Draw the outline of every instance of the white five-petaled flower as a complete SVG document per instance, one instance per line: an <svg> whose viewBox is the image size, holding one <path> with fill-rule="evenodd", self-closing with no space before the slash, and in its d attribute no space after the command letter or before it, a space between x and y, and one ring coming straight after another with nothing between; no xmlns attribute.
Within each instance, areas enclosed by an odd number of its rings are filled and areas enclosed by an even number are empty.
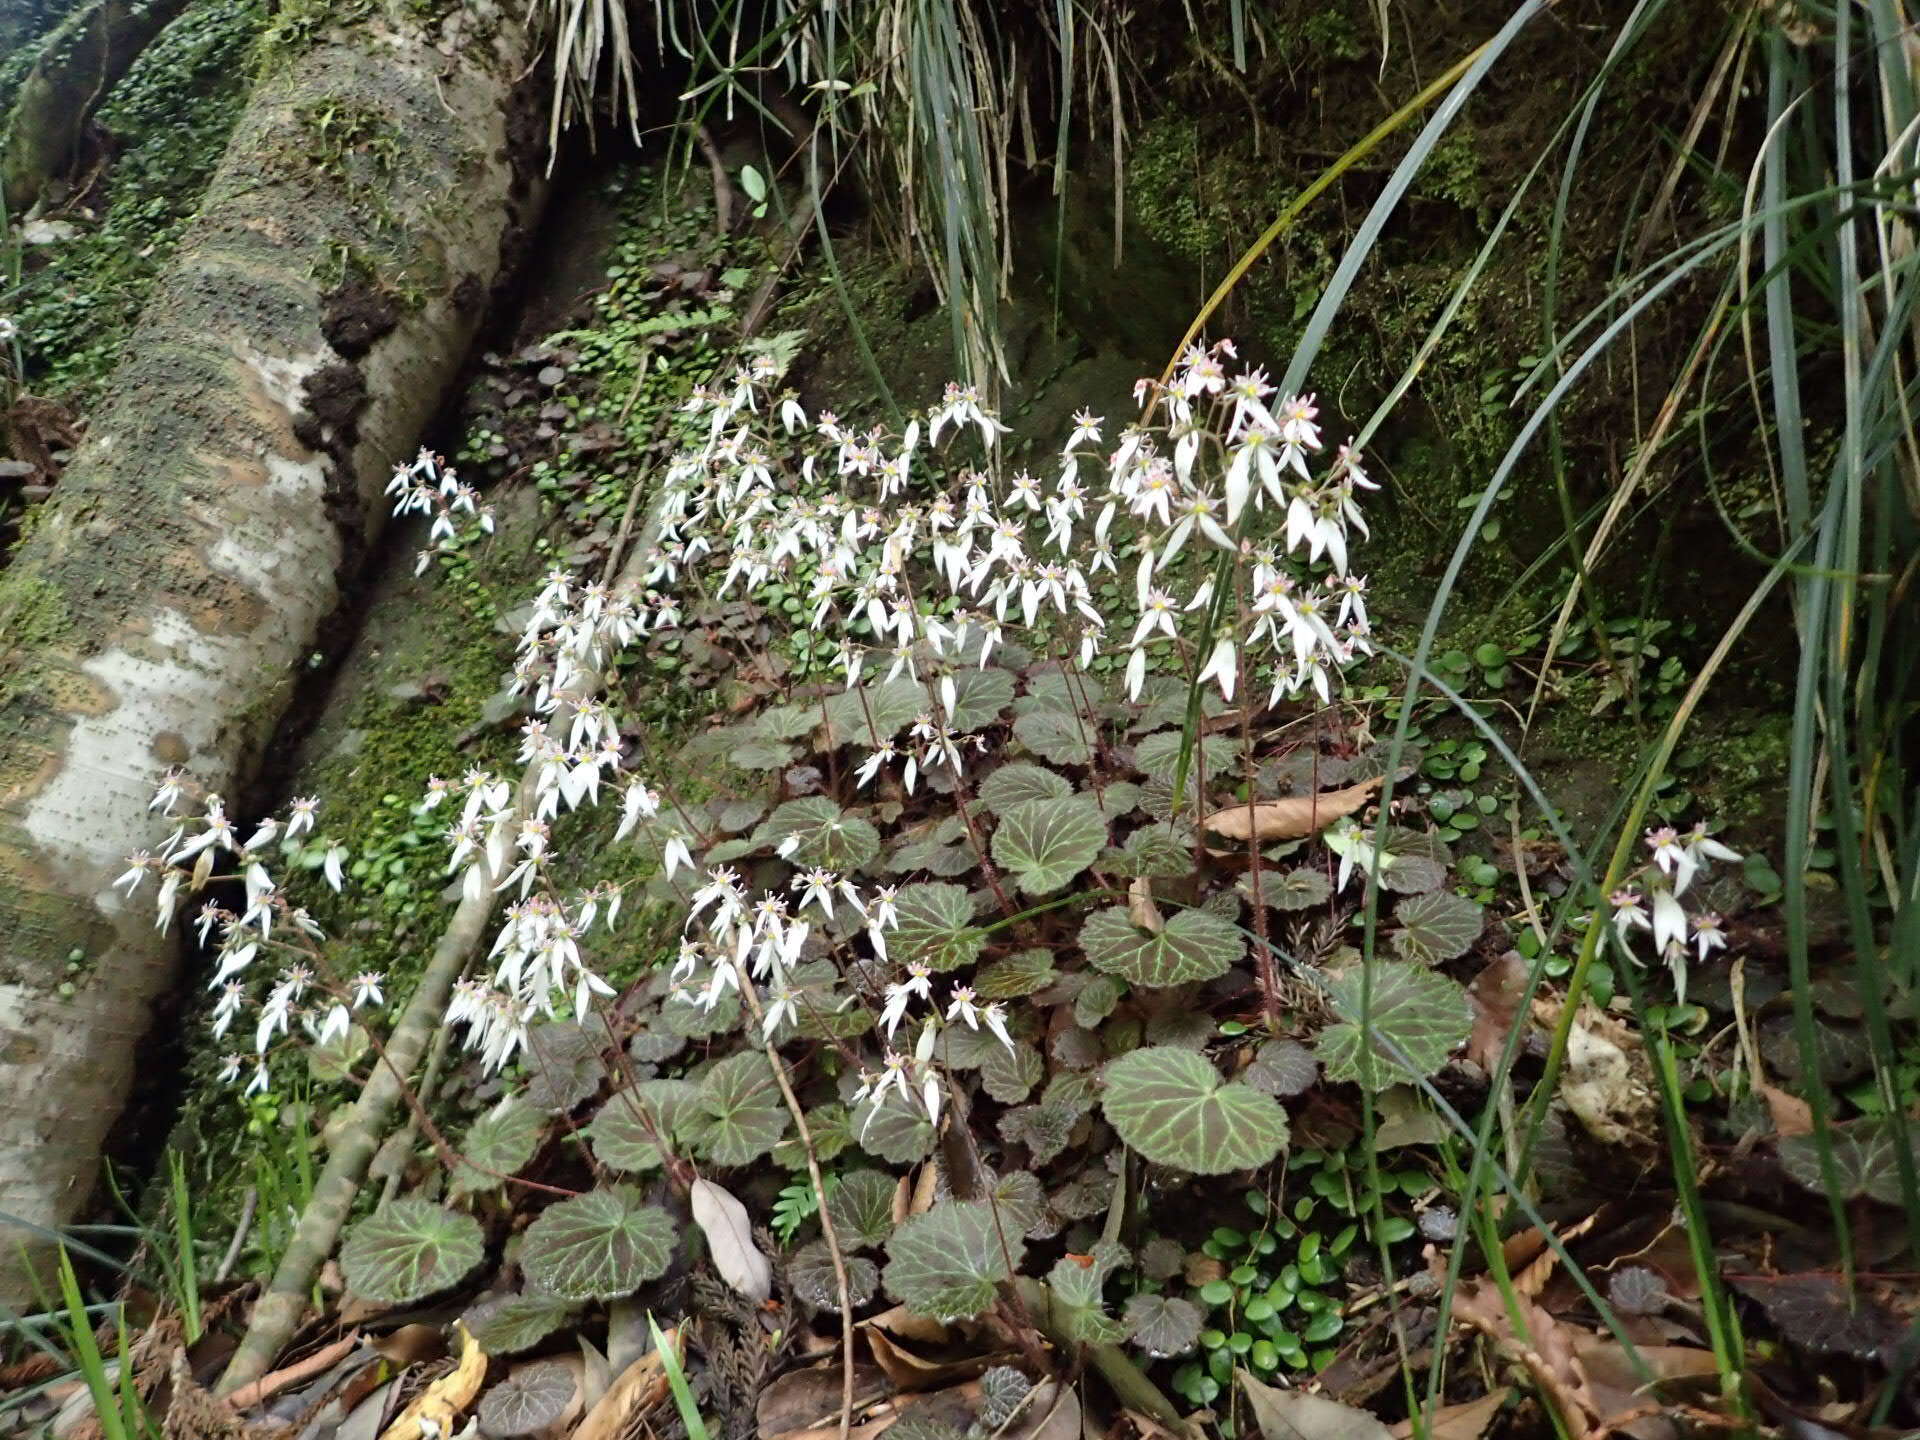
<svg viewBox="0 0 1920 1440"><path fill-rule="evenodd" d="M357 974L351 982L354 993L353 1005L356 1009L367 1005L380 1006L384 1004L383 979L381 975L375 972L368 971Z"/></svg>
<svg viewBox="0 0 1920 1440"><path fill-rule="evenodd" d="M1704 962L1713 951L1725 948L1727 939L1721 915L1708 910L1692 918L1693 936L1700 960Z"/></svg>
<svg viewBox="0 0 1920 1440"><path fill-rule="evenodd" d="M328 847L323 860L323 874L328 885L337 893L341 891L344 883L344 866L348 853L344 846L336 843Z"/></svg>
<svg viewBox="0 0 1920 1440"><path fill-rule="evenodd" d="M315 824L318 801L317 797L296 797L291 803L289 817L286 827L286 838L292 840L311 830Z"/></svg>
<svg viewBox="0 0 1920 1440"><path fill-rule="evenodd" d="M880 1019L882 1026L890 1040L904 1018L908 1007L915 998L931 1000L930 969L924 963L914 962L908 966L909 977L906 981L890 983L885 990L883 1007Z"/></svg>

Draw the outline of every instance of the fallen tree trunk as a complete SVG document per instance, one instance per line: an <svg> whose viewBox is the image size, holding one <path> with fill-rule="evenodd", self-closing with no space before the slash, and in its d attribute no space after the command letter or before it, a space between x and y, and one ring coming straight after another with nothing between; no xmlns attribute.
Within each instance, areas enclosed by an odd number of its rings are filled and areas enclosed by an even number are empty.
<svg viewBox="0 0 1920 1440"><path fill-rule="evenodd" d="M376 526L390 464L409 452L463 358L509 242L525 230L532 201L515 160L525 133L514 85L527 66L523 0L445 7L445 18L424 23L409 0L387 0L369 17L318 35L281 35L300 50L269 61L191 229L151 299L87 439L34 532L0 574L0 1301L17 1305L29 1290L17 1247L45 1252L43 1230L75 1215L96 1181L101 1144L127 1093L152 1001L175 973L175 938L156 931L150 891L129 904L111 886L130 852L161 841L166 827L147 808L157 782L175 766L212 791L231 793L257 766L310 652Z"/></svg>

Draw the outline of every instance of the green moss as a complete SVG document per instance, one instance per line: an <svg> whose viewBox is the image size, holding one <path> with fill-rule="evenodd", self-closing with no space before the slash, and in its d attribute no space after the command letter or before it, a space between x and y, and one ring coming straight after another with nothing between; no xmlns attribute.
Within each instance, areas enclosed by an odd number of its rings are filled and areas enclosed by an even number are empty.
<svg viewBox="0 0 1920 1440"><path fill-rule="evenodd" d="M99 226L31 256L16 310L25 349L27 387L81 410L89 407L116 362L155 279L177 245L221 156L248 91L246 55L267 16L263 0L188 7L139 57L102 106L96 123L117 138L119 151L103 188Z"/></svg>

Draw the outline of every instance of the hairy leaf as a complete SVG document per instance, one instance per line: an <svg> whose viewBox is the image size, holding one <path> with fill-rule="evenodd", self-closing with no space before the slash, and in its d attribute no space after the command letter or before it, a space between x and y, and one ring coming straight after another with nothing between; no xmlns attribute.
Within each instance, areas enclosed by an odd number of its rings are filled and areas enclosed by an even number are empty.
<svg viewBox="0 0 1920 1440"><path fill-rule="evenodd" d="M1135 767L1151 781L1170 786L1175 777L1185 738L1182 731L1174 730L1146 736L1136 745L1134 757ZM1190 753L1187 781L1189 795L1202 782L1221 774L1233 761L1234 746L1224 737L1203 735L1198 737Z"/></svg>
<svg viewBox="0 0 1920 1440"><path fill-rule="evenodd" d="M877 1108L862 1103L854 1113L854 1127L858 1143L867 1153L893 1164L911 1164L924 1158L933 1148L935 1129L916 1105L911 1107L896 1094L890 1093Z"/></svg>
<svg viewBox="0 0 1920 1440"><path fill-rule="evenodd" d="M1147 826L1131 833L1120 847L1107 850L1101 858L1103 867L1123 876L1161 878L1182 878L1193 874L1194 860L1190 832L1161 823Z"/></svg>
<svg viewBox="0 0 1920 1440"><path fill-rule="evenodd" d="M1289 912L1314 908L1326 902L1332 893L1331 883L1323 872L1310 868L1302 867L1286 870L1262 870L1259 879L1258 896L1261 904L1270 909ZM1239 880L1237 888L1250 902L1254 897L1253 877L1249 873Z"/></svg>
<svg viewBox="0 0 1920 1440"><path fill-rule="evenodd" d="M1107 1064L1102 1111L1124 1142L1153 1162L1199 1174L1219 1174L1266 1164L1280 1152L1288 1138L1287 1115L1275 1100L1244 1084L1223 1082L1215 1067L1202 1055L1179 1047L1157 1046L1134 1051Z"/></svg>
<svg viewBox="0 0 1920 1440"><path fill-rule="evenodd" d="M1074 1001L1074 1017L1077 1025L1089 1031L1096 1030L1112 1013L1122 996L1123 987L1120 981L1111 975L1095 975L1083 986Z"/></svg>
<svg viewBox="0 0 1920 1440"><path fill-rule="evenodd" d="M1343 1023L1326 1028L1314 1045L1330 1081L1359 1083L1370 1090L1381 1090L1394 1083L1423 1080L1441 1068L1455 1047L1467 1040L1473 1020L1464 989L1450 978L1412 962L1377 962L1373 969L1369 1043L1363 1044L1361 1028L1364 969L1357 964L1329 978L1328 994Z"/></svg>
<svg viewBox="0 0 1920 1440"><path fill-rule="evenodd" d="M1020 715L1014 722L1013 731L1015 738L1030 751L1055 764L1086 765L1093 761L1095 732L1090 722L1076 711L1039 710Z"/></svg>
<svg viewBox="0 0 1920 1440"><path fill-rule="evenodd" d="M670 1079L646 1081L634 1088L617 1093L608 1099L586 1131L597 1161L611 1169L636 1173L658 1168L664 1161L651 1125L658 1127L662 1138L669 1138L700 1092L698 1086L690 1081Z"/></svg>
<svg viewBox="0 0 1920 1440"><path fill-rule="evenodd" d="M1266 1094L1284 1098L1302 1094L1317 1081L1319 1073L1319 1062L1311 1050L1291 1038L1263 1042L1242 1077L1246 1083Z"/></svg>
<svg viewBox="0 0 1920 1440"><path fill-rule="evenodd" d="M978 972L973 987L983 1000L1010 1000L1031 994L1050 984L1055 978L1052 952L1042 948L1031 948L996 961Z"/></svg>
<svg viewBox="0 0 1920 1440"><path fill-rule="evenodd" d="M1391 932L1391 944L1403 959L1431 965L1463 955L1478 937L1483 925L1483 909L1479 904L1446 890L1436 890L1403 898L1395 907L1394 915L1401 928Z"/></svg>
<svg viewBox="0 0 1920 1440"><path fill-rule="evenodd" d="M547 1294L570 1300L608 1300L624 1298L667 1269L676 1233L672 1218L659 1207L639 1206L613 1191L598 1190L549 1206L527 1228L521 1244L520 1261L530 1285Z"/></svg>
<svg viewBox="0 0 1920 1440"><path fill-rule="evenodd" d="M930 707L925 686L904 676L833 695L824 703L828 747L835 748L849 744L870 748L894 736Z"/></svg>
<svg viewBox="0 0 1920 1440"><path fill-rule="evenodd" d="M483 1235L476 1219L419 1197L403 1197L381 1205L353 1227L341 1249L340 1259L347 1286L361 1298L383 1304L405 1304L449 1287L465 1277L483 1258Z"/></svg>
<svg viewBox="0 0 1920 1440"><path fill-rule="evenodd" d="M1116 906L1094 913L1081 928L1080 943L1090 962L1101 971L1118 975L1135 985L1156 988L1213 979L1225 974L1242 954L1242 938L1235 925L1202 910L1183 910L1172 917L1160 933L1144 932L1130 923L1125 906Z"/></svg>
<svg viewBox="0 0 1920 1440"><path fill-rule="evenodd" d="M888 1293L917 1313L945 1322L973 1317L994 1304L997 1284L1011 1278L1008 1260L1017 1268L1025 1252L1024 1238L995 1216L993 1208L985 1203L948 1200L898 1226L888 1244L888 1259L883 1278Z"/></svg>
<svg viewBox="0 0 1920 1440"><path fill-rule="evenodd" d="M972 924L973 902L968 890L958 885L934 882L902 886L896 903L897 926L887 934L889 955L903 964L918 961L937 971L949 971L976 961L985 941L984 933Z"/></svg>
<svg viewBox="0 0 1920 1440"><path fill-rule="evenodd" d="M1001 1364L988 1370L980 1376L981 1402L979 1422L989 1432L1000 1430L1014 1419L1033 1387L1031 1382L1021 1371Z"/></svg>
<svg viewBox="0 0 1920 1440"><path fill-rule="evenodd" d="M1052 1317L1069 1338L1082 1343L1111 1344L1127 1337L1126 1327L1104 1313L1102 1295L1106 1267L1085 1263L1084 1257L1070 1255L1059 1260L1048 1275Z"/></svg>
<svg viewBox="0 0 1920 1440"><path fill-rule="evenodd" d="M463 1318L463 1323L487 1355L510 1355L533 1348L570 1318L573 1307L570 1302L547 1295L508 1295L484 1302L472 1308Z"/></svg>
<svg viewBox="0 0 1920 1440"><path fill-rule="evenodd" d="M753 844L778 848L792 840L796 845L786 856L798 868L822 867L842 873L856 871L877 857L880 846L879 833L867 820L846 814L829 796L808 796L781 804L754 833Z"/></svg>
<svg viewBox="0 0 1920 1440"><path fill-rule="evenodd" d="M1064 799L1074 794L1073 784L1064 777L1042 766L1023 762L1001 765L981 783L978 792L979 799L994 815L1003 815L1022 804L1035 800Z"/></svg>
<svg viewBox="0 0 1920 1440"><path fill-rule="evenodd" d="M492 1386L480 1404L478 1414L483 1433L490 1437L514 1437L533 1434L550 1426L564 1414L572 1402L578 1387L573 1372L565 1365L550 1361L522 1365L504 1380Z"/></svg>
<svg viewBox="0 0 1920 1440"><path fill-rule="evenodd" d="M716 1063L701 1081L697 1112L704 1117L700 1137L701 1148L714 1163L727 1166L745 1165L765 1154L782 1138L791 1119L766 1056L758 1051L746 1051Z"/></svg>
<svg viewBox="0 0 1920 1440"><path fill-rule="evenodd" d="M536 1108L513 1096L499 1102L469 1128L461 1144L460 1154L473 1164L456 1166L449 1179L449 1197L490 1189L502 1183L486 1171L512 1177L531 1159L545 1129L545 1116Z"/></svg>
<svg viewBox="0 0 1920 1440"><path fill-rule="evenodd" d="M1039 897L1059 890L1095 861L1106 841L1106 825L1096 811L1080 797L1071 797L1028 801L1006 812L992 838L993 860L1013 874L1023 892Z"/></svg>
<svg viewBox="0 0 1920 1440"><path fill-rule="evenodd" d="M1901 1203L1896 1130L1886 1119L1867 1118L1831 1126L1829 1131L1837 1186L1847 1200L1864 1196L1893 1206ZM1779 1159L1788 1176L1810 1191L1824 1192L1825 1188L1816 1135L1808 1134L1782 1139L1778 1145ZM1909 1145L1913 1143L1915 1129L1909 1121Z"/></svg>
<svg viewBox="0 0 1920 1440"><path fill-rule="evenodd" d="M525 1065L529 1079L523 1095L527 1103L543 1111L570 1110L598 1089L604 1075L599 1043L580 1026L567 1022L553 1022L532 1027L527 1038Z"/></svg>
<svg viewBox="0 0 1920 1440"><path fill-rule="evenodd" d="M801 1299L816 1309L837 1313L839 1309L838 1287L830 1250L824 1240L817 1240L796 1251L788 1264L788 1280ZM856 1309L868 1303L878 1291L879 1267L866 1256L845 1252L843 1244L843 1262L846 1273L850 1304Z"/></svg>
<svg viewBox="0 0 1920 1440"><path fill-rule="evenodd" d="M1013 676L1000 667L963 669L955 674L955 707L948 723L956 734L979 730L997 723L1014 701Z"/></svg>
<svg viewBox="0 0 1920 1440"><path fill-rule="evenodd" d="M987 1190L984 1200L998 1211L1003 1225L1024 1234L1042 1219L1046 1208L1046 1198L1039 1179L1029 1171L1014 1171L997 1178Z"/></svg>
<svg viewBox="0 0 1920 1440"><path fill-rule="evenodd" d="M1132 1341L1148 1354L1157 1358L1171 1357L1191 1350L1197 1341L1203 1318L1199 1308L1187 1300L1139 1292L1130 1298L1123 1315Z"/></svg>
<svg viewBox="0 0 1920 1440"><path fill-rule="evenodd" d="M860 1169L842 1175L828 1193L827 1212L843 1250L884 1243L893 1230L893 1202L898 1184L892 1177L870 1169Z"/></svg>
<svg viewBox="0 0 1920 1440"><path fill-rule="evenodd" d="M982 1084L992 1098L1002 1104L1018 1104L1025 1100L1044 1075L1044 1061L1032 1045L1020 1043L1011 1051L997 1044L982 1062L980 1069Z"/></svg>

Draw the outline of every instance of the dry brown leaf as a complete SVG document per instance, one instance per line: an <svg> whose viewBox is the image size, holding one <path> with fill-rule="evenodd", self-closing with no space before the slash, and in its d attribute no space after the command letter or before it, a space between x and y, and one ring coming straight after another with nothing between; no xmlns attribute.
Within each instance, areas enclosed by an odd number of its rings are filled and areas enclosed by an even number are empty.
<svg viewBox="0 0 1920 1440"><path fill-rule="evenodd" d="M1475 1401L1439 1407L1432 1415L1426 1433L1430 1440L1478 1440L1512 1393L1511 1387L1500 1387ZM1395 1440L1410 1440L1414 1433L1412 1419L1399 1421L1392 1429Z"/></svg>
<svg viewBox="0 0 1920 1440"><path fill-rule="evenodd" d="M901 1392L922 1391L945 1387L955 1381L975 1378L994 1365L1015 1357L1010 1351L992 1355L970 1355L950 1360L935 1360L922 1357L898 1342L884 1330L875 1327L864 1331L869 1351L875 1362Z"/></svg>
<svg viewBox="0 0 1920 1440"><path fill-rule="evenodd" d="M930 1162L923 1165L919 1173L909 1211L909 1217L924 1214L931 1210L937 1198L939 1174L937 1166Z"/></svg>
<svg viewBox="0 0 1920 1440"><path fill-rule="evenodd" d="M913 1188L910 1175L902 1175L897 1183L892 1204L892 1221L897 1227L912 1215Z"/></svg>
<svg viewBox="0 0 1920 1440"><path fill-rule="evenodd" d="M901 1395L872 1407L863 1423L854 1425L850 1431L851 1440L875 1440L899 1421L912 1417L959 1432L970 1426L980 1401L980 1387L976 1381L926 1393ZM789 1432L785 1440L839 1440L837 1399L830 1420L812 1429Z"/></svg>
<svg viewBox="0 0 1920 1440"><path fill-rule="evenodd" d="M842 1373L835 1352L835 1363L807 1365L784 1373L764 1386L755 1402L755 1419L760 1440L771 1440L837 1422L842 1403ZM862 1362L855 1365L853 1419L856 1430L869 1410L892 1394L891 1384L879 1367Z"/></svg>
<svg viewBox="0 0 1920 1440"><path fill-rule="evenodd" d="M772 1293L772 1265L753 1240L751 1219L743 1204L723 1187L703 1177L692 1182L689 1198L692 1217L706 1237L712 1262L723 1280L735 1291L755 1303L766 1301Z"/></svg>
<svg viewBox="0 0 1920 1440"><path fill-rule="evenodd" d="M1756 1087L1766 1103L1777 1135L1782 1139L1812 1134L1813 1125L1810 1107L1807 1102L1763 1081Z"/></svg>
<svg viewBox="0 0 1920 1440"><path fill-rule="evenodd" d="M1006 1433L1006 1440L1081 1440L1083 1422L1081 1406L1074 1390L1062 1387L1057 1380L1048 1379L1043 1381L1030 1392L1017 1419Z"/></svg>
<svg viewBox="0 0 1920 1440"><path fill-rule="evenodd" d="M1650 1143L1654 1133L1656 1102L1637 1037L1630 1029L1590 1004L1583 1004L1569 1033L1565 1064L1560 1083L1560 1096L1591 1136L1608 1144Z"/></svg>
<svg viewBox="0 0 1920 1440"><path fill-rule="evenodd" d="M1481 1331L1510 1359L1520 1364L1563 1420L1566 1431L1577 1440L1591 1435L1598 1411L1575 1349L1577 1338L1592 1338L1563 1325L1547 1311L1529 1300L1521 1299L1518 1307L1527 1332L1524 1340L1516 1330L1498 1287L1490 1280L1480 1280L1457 1291L1454 1312L1458 1319Z"/></svg>
<svg viewBox="0 0 1920 1440"><path fill-rule="evenodd" d="M1503 1252L1517 1292L1530 1298L1538 1297L1559 1266L1559 1257L1537 1226L1516 1234L1503 1243ZM1599 1219L1599 1212L1595 1211L1579 1222L1558 1229L1553 1233L1563 1246L1591 1230Z"/></svg>
<svg viewBox="0 0 1920 1440"><path fill-rule="evenodd" d="M860 1323L858 1330L884 1328L892 1338L909 1340L926 1344L945 1344L951 1339L949 1330L937 1320L916 1314L903 1305L897 1305Z"/></svg>
<svg viewBox="0 0 1920 1440"><path fill-rule="evenodd" d="M1525 993L1528 969L1525 959L1516 951L1509 951L1485 965L1467 989L1474 1019L1464 1055L1490 1076L1495 1072L1510 1034L1519 1016Z"/></svg>
<svg viewBox="0 0 1920 1440"><path fill-rule="evenodd" d="M1243 1369L1237 1375L1264 1440L1392 1440L1392 1433L1372 1414L1329 1397L1300 1390L1282 1390L1265 1384Z"/></svg>
<svg viewBox="0 0 1920 1440"><path fill-rule="evenodd" d="M635 1420L661 1401L667 1393L668 1385L659 1350L653 1350L628 1366L592 1407L573 1434L570 1440L620 1440L632 1430ZM683 1354L680 1330L676 1328L663 1333L663 1347L672 1347L677 1356Z"/></svg>
<svg viewBox="0 0 1920 1440"><path fill-rule="evenodd" d="M1383 777L1377 777L1337 790L1225 807L1208 814L1201 822L1206 829L1230 839L1265 842L1299 838L1313 834L1361 808L1381 785Z"/></svg>
<svg viewBox="0 0 1920 1440"><path fill-rule="evenodd" d="M1129 922L1140 929L1153 933L1161 933L1165 928L1165 920L1154 901L1151 877L1142 875L1133 879L1129 885L1127 911Z"/></svg>
<svg viewBox="0 0 1920 1440"><path fill-rule="evenodd" d="M429 1436L446 1436L455 1433L454 1421L477 1396L487 1370L487 1356L465 1326L456 1326L461 1346L458 1364L454 1370L428 1386L381 1436L381 1440L429 1440Z"/></svg>

